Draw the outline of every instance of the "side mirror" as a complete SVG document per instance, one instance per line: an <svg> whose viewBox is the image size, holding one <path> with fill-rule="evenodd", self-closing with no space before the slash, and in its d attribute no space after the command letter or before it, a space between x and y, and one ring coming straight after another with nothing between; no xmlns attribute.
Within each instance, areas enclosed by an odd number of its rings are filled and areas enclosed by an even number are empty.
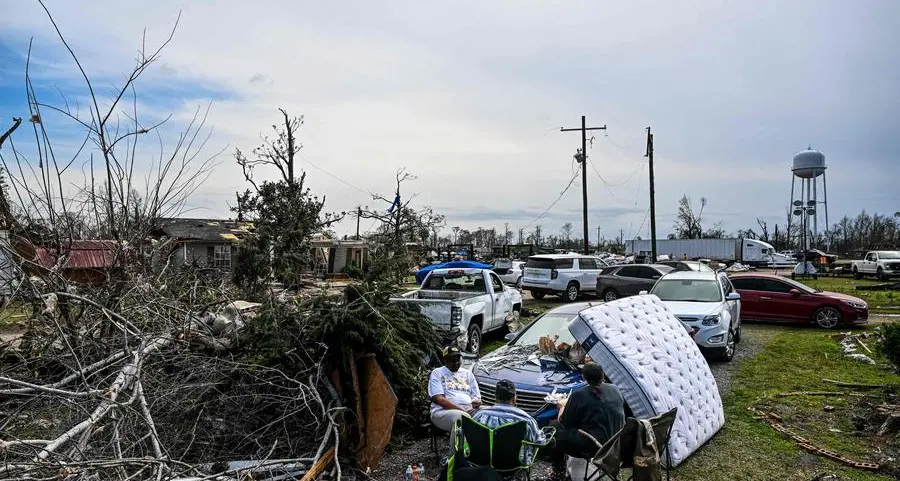
<svg viewBox="0 0 900 481"><path fill-rule="evenodd" d="M515 332L510 332L505 335L504 338L507 342L512 341L517 335L517 333Z"/></svg>
<svg viewBox="0 0 900 481"><path fill-rule="evenodd" d="M792 296L798 296L802 294L800 290L796 289L790 289L789 292Z"/></svg>
<svg viewBox="0 0 900 481"><path fill-rule="evenodd" d="M726 296L726 300L729 301L737 301L741 299L741 294L736 292L731 292Z"/></svg>

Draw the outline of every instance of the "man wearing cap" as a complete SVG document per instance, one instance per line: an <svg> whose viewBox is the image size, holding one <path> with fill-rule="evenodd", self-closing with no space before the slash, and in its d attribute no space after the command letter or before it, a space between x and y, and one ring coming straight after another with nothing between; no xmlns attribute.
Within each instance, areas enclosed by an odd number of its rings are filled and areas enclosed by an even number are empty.
<svg viewBox="0 0 900 481"><path fill-rule="evenodd" d="M444 366L434 369L429 376L428 393L431 400L431 421L437 428L450 432L455 422L463 415L467 416L481 405L481 395L475 378L471 371L461 368L461 354L459 348L455 346L450 346L442 350Z"/></svg>
<svg viewBox="0 0 900 481"><path fill-rule="evenodd" d="M496 385L496 404L479 410L473 417L474 420L493 429L504 425L522 421L526 422L526 440L533 443L540 444L546 444L546 436L541 430L534 418L521 409L515 406L516 402L516 386L511 380L502 379ZM530 464L532 452L530 448L524 448L521 453L521 458L524 464Z"/></svg>

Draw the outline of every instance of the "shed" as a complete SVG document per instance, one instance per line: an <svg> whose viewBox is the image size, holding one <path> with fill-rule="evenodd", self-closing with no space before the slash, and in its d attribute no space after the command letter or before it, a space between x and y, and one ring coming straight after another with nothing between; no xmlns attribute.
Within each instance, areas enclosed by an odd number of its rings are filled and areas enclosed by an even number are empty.
<svg viewBox="0 0 900 481"><path fill-rule="evenodd" d="M253 227L252 223L229 220L181 218L164 218L158 220L158 225L152 236L158 240L174 240L168 255L174 261L193 266L219 269L228 271L232 270L232 258L234 247L244 236L251 232Z"/></svg>
<svg viewBox="0 0 900 481"><path fill-rule="evenodd" d="M106 282L115 264L118 245L114 240L74 240L59 247L41 247L34 250L35 254L34 263L45 269L52 269L61 261L60 271L68 280L79 283L96 284Z"/></svg>

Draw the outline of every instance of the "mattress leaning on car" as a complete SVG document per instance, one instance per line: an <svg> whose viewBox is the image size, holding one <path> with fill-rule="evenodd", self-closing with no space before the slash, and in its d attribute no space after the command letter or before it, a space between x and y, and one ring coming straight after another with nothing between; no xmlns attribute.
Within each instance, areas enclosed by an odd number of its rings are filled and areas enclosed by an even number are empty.
<svg viewBox="0 0 900 481"><path fill-rule="evenodd" d="M721 400L715 380L706 361L683 325L655 295L641 295L621 299L586 309L569 326L570 332L584 347L593 360L601 366L611 382L618 387L635 417L641 419L655 417L677 406L678 410L669 445L672 465L677 466L713 436L724 425L725 419Z"/></svg>

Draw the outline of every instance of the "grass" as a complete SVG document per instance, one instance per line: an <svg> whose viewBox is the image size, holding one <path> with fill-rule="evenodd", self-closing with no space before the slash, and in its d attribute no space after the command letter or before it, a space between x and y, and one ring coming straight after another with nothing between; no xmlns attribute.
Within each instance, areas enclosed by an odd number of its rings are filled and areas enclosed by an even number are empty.
<svg viewBox="0 0 900 481"><path fill-rule="evenodd" d="M870 280L857 280L850 278L828 277L820 277L817 279L806 279L799 281L805 284L816 289L841 293L858 297L866 301L869 305L870 312L879 313L889 313L900 314L900 291L873 291L857 290L855 286L878 284L882 282Z"/></svg>
<svg viewBox="0 0 900 481"><path fill-rule="evenodd" d="M747 410L749 406L759 406L761 399L782 392L840 390L823 382L823 378L852 382L882 384L900 383L900 377L882 368L849 360L841 355L837 343L823 331L817 329L764 326L745 326L746 335L762 337L777 330L765 347L757 356L744 362L732 380L733 389L723 398L727 425L713 439L677 469L677 480L715 480L722 479L745 480L809 480L822 473L835 473L840 479L865 480L893 479L886 476L854 469L807 453L790 440L783 437L766 424L753 418ZM851 435L850 417L853 407L851 398L799 396L768 401L764 410L775 411L785 419L783 423L818 446L861 461L873 461L870 442L865 437ZM825 403L835 407L834 411L826 413L823 408ZM831 428L839 429L845 433L832 433Z"/></svg>

